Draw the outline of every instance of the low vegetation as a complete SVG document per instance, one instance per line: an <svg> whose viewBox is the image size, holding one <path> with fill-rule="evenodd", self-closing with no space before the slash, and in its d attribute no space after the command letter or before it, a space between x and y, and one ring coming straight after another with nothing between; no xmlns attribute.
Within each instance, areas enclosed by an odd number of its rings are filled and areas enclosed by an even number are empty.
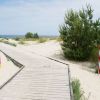
<svg viewBox="0 0 100 100"><path fill-rule="evenodd" d="M90 66L95 70L95 73L98 73L98 65L99 67L98 62L99 49L96 47L92 49L89 60L92 64L94 66Z"/></svg>
<svg viewBox="0 0 100 100"><path fill-rule="evenodd" d="M10 41L3 41L3 43L16 47L17 45L17 44L9 42Z"/></svg>
<svg viewBox="0 0 100 100"><path fill-rule="evenodd" d="M38 41L38 43L43 43L48 41L48 38L40 38L36 41Z"/></svg>
<svg viewBox="0 0 100 100"><path fill-rule="evenodd" d="M5 39L0 39L0 42L3 42L4 40Z"/></svg>
<svg viewBox="0 0 100 100"><path fill-rule="evenodd" d="M22 44L26 44L24 40L20 40L18 43L24 45Z"/></svg>
<svg viewBox="0 0 100 100"><path fill-rule="evenodd" d="M61 42L62 41L61 37L57 37L56 40L57 42Z"/></svg>
<svg viewBox="0 0 100 100"><path fill-rule="evenodd" d="M93 48L90 55L90 59L88 59L92 62L97 63L98 61L98 59L99 49L95 47L96 48Z"/></svg>
<svg viewBox="0 0 100 100"><path fill-rule="evenodd" d="M80 83L78 79L73 79L72 84L72 88L73 92L74 100L86 100L82 98L85 96L83 95L84 93L81 88L80 85Z"/></svg>
<svg viewBox="0 0 100 100"><path fill-rule="evenodd" d="M22 38L17 37L13 39L16 41L18 41Z"/></svg>

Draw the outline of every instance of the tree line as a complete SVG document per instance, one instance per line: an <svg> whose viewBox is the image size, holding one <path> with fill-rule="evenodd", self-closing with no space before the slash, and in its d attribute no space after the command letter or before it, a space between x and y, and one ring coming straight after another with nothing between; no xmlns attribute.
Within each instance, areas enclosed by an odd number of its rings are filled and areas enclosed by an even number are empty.
<svg viewBox="0 0 100 100"><path fill-rule="evenodd" d="M25 35L25 38L33 38L38 39L39 37L38 33L27 32Z"/></svg>

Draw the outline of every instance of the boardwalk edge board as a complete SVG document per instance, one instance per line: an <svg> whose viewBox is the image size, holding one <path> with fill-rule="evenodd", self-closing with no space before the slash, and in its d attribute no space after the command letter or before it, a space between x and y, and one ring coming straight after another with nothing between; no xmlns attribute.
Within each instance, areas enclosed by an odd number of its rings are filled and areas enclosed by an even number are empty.
<svg viewBox="0 0 100 100"><path fill-rule="evenodd" d="M13 76L9 78L5 83L0 86L0 90L1 89L6 85L19 73L25 66L20 63L9 56L2 51L0 50L5 56L13 62L16 66L17 67L19 67L19 70L13 75L11 75Z"/></svg>

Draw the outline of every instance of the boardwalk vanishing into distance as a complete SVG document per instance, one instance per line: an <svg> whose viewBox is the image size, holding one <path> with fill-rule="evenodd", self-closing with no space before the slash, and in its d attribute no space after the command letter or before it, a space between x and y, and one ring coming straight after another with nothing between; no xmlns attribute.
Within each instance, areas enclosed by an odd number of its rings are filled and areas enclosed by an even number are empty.
<svg viewBox="0 0 100 100"><path fill-rule="evenodd" d="M15 77L14 77L12 81L11 81L5 86L0 90L0 100L71 100L70 93L69 78L68 71L68 67L65 65L58 62L53 61L44 57L42 57L38 55L29 53L22 50L20 50L15 47L10 46L6 44L0 43L0 50L1 50L7 54L11 57L25 66L23 70Z"/></svg>

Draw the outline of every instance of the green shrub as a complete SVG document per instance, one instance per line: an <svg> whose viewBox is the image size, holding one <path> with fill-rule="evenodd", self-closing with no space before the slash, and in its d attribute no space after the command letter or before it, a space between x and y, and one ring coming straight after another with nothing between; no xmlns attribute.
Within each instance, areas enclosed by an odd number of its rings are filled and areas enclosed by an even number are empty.
<svg viewBox="0 0 100 100"><path fill-rule="evenodd" d="M72 60L74 59L75 60L79 61L88 60L89 57L87 57L91 54L90 53L87 49L87 51L84 51L84 48L79 48L71 50L71 49L66 48L62 48L63 50L64 56L69 59Z"/></svg>
<svg viewBox="0 0 100 100"><path fill-rule="evenodd" d="M25 36L25 38L33 38L33 33L29 32L27 32Z"/></svg>
<svg viewBox="0 0 100 100"><path fill-rule="evenodd" d="M99 39L100 41L99 35L100 37L100 23L99 19L95 21L93 19L93 11L90 6L87 6L87 9L83 9L78 12L76 12L72 10L68 11L68 12L65 16L65 21L64 25L61 26L59 32L60 32L60 36L63 42L62 45L62 47L65 57L70 59L77 60L85 60L89 59L90 55L95 44L97 45L98 41Z"/></svg>
<svg viewBox="0 0 100 100"><path fill-rule="evenodd" d="M83 92L81 89L79 80L78 79L74 79L72 82L72 88L73 92L74 100L82 100Z"/></svg>
<svg viewBox="0 0 100 100"><path fill-rule="evenodd" d="M95 48L92 49L90 56L90 61L97 64L98 63L98 59L99 51L98 52L99 49L95 47Z"/></svg>
<svg viewBox="0 0 100 100"><path fill-rule="evenodd" d="M38 39L39 37L38 33L35 33L27 32L25 36L26 39L32 39L30 38Z"/></svg>
<svg viewBox="0 0 100 100"><path fill-rule="evenodd" d="M33 38L38 39L39 37L37 33L34 33L33 36Z"/></svg>
<svg viewBox="0 0 100 100"><path fill-rule="evenodd" d="M98 73L98 59L99 53L99 49L95 47L94 49L93 47L91 54L90 55L90 59L89 60L92 64L93 65L92 68L95 69L95 73Z"/></svg>

